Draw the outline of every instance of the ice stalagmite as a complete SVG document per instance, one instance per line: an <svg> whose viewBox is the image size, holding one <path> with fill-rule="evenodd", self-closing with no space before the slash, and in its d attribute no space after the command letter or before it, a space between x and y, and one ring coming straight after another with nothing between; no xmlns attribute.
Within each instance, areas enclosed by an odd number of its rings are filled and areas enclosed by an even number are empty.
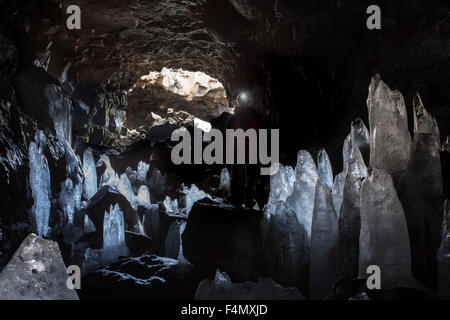
<svg viewBox="0 0 450 320"><path fill-rule="evenodd" d="M163 204L166 210L166 212L171 213L178 213L179 209L178 206L178 201L177 199L171 200L172 199L168 196L166 196L165 201L164 199Z"/></svg>
<svg viewBox="0 0 450 320"><path fill-rule="evenodd" d="M89 199L98 192L96 166L93 155L92 151L93 150L89 148L84 151L83 156L83 172L85 177L84 182L84 196Z"/></svg>
<svg viewBox="0 0 450 320"><path fill-rule="evenodd" d="M109 212L105 212L104 218L103 229L103 251L104 257L114 259L121 255L126 254L125 237L125 227L123 214L118 204L114 205L116 206L111 205Z"/></svg>
<svg viewBox="0 0 450 320"><path fill-rule="evenodd" d="M112 167L110 162L110 158L106 155L104 154L102 155L101 155L99 160L96 165L98 167L102 166L100 165L105 165L105 170L100 179L100 187L102 187L108 185L117 188L119 183L119 177L115 171Z"/></svg>
<svg viewBox="0 0 450 320"><path fill-rule="evenodd" d="M357 147L361 153L363 157L365 164L369 164L370 152L370 135L369 131L362 120L358 118L351 122L351 134L350 132L351 137L352 145Z"/></svg>
<svg viewBox="0 0 450 320"><path fill-rule="evenodd" d="M146 207L150 207L150 192L147 186L145 185L143 185L139 188L137 197L135 199L135 206L139 206L138 205Z"/></svg>
<svg viewBox="0 0 450 320"><path fill-rule="evenodd" d="M380 267L382 274L382 285L383 289L387 289L397 287L415 287L417 283L412 275L411 268L411 260L409 239L407 225L403 209L400 201L397 195L392 179L384 170L374 169L363 183L361 189L361 230L359 246L359 278L367 278L367 268L372 265Z"/></svg>
<svg viewBox="0 0 450 320"><path fill-rule="evenodd" d="M443 207L444 199L442 174L440 158L439 147L433 134L427 134L419 133L414 136L409 163L406 171L400 182L398 187L399 197L402 202L408 225L410 238L412 261L412 269L416 279L422 282L432 288L436 288L437 280L437 275L436 254L441 242L441 233L443 217Z"/></svg>
<svg viewBox="0 0 450 320"><path fill-rule="evenodd" d="M445 201L444 212L443 239L437 254L439 276L438 277L438 289L439 297L446 300L450 299L450 205L448 200Z"/></svg>
<svg viewBox="0 0 450 320"><path fill-rule="evenodd" d="M220 178L220 182L219 189L222 193L226 195L230 194L230 184L231 178L229 172L227 168L223 168L221 172Z"/></svg>
<svg viewBox="0 0 450 320"><path fill-rule="evenodd" d="M417 92L413 100L414 114L414 134L421 133L425 133L432 134L436 140L439 146L440 144L440 133L438 125L436 120L434 116L433 116L426 110L418 93Z"/></svg>
<svg viewBox="0 0 450 320"><path fill-rule="evenodd" d="M359 239L360 231L360 190L362 182L366 174L366 169L363 162L361 164L362 158L356 157L351 157L348 163L348 171L345 180L341 210L339 217L339 251L338 274L343 276L356 277L358 273Z"/></svg>
<svg viewBox="0 0 450 320"><path fill-rule="evenodd" d="M140 183L145 183L147 179L147 174L149 170L150 165L142 161L141 160L138 164L136 177L137 181L142 182Z"/></svg>
<svg viewBox="0 0 450 320"><path fill-rule="evenodd" d="M408 129L407 114L404 99L402 95L399 91L391 91L387 85L382 81L379 75L375 75L372 79L369 89L369 95L367 101L369 115L370 133L370 167L375 168L382 169L388 172L396 182L400 174L406 170L408 163L411 139Z"/></svg>
<svg viewBox="0 0 450 320"><path fill-rule="evenodd" d="M268 234L266 240L266 256L269 266L270 272L275 281L286 286L299 286L305 292L307 292L308 280L308 270L309 256L308 235L303 225L299 223L295 212L288 207L284 202L280 201L276 203L274 214L270 215Z"/></svg>
<svg viewBox="0 0 450 320"><path fill-rule="evenodd" d="M338 217L335 212L330 191L326 185L318 180L316 188L314 210L313 214L311 240L309 277L310 299L321 299L325 297L337 280L337 260L339 233L339 224Z"/></svg>
<svg viewBox="0 0 450 320"><path fill-rule="evenodd" d="M280 164L279 169L276 174L270 176L270 190L268 202L265 208L267 212L271 213L275 212L276 203L279 201L285 202L288 196L292 193L292 189L291 184L287 175L286 167Z"/></svg>
<svg viewBox="0 0 450 320"><path fill-rule="evenodd" d="M344 141L343 146L342 155L343 153L343 170L344 174L346 174L348 170L348 164L351 154L353 145L352 140L351 134L349 134Z"/></svg>
<svg viewBox="0 0 450 320"><path fill-rule="evenodd" d="M287 179L289 183L290 191L290 193L292 193L295 181L296 178L294 169L290 166L285 166L285 172Z"/></svg>
<svg viewBox="0 0 450 320"><path fill-rule="evenodd" d="M34 202L32 209L36 223L37 233L39 237L46 236L49 231L49 223L51 204L50 173L46 157L42 153L42 148L38 147L35 142L30 142L29 149L30 185Z"/></svg>
<svg viewBox="0 0 450 320"><path fill-rule="evenodd" d="M309 239L311 232L312 216L314 205L315 189L318 178L317 168L313 159L308 151L300 150L297 155L297 165L295 169L296 176L296 180L294 184L294 189L291 195L287 198L286 202L289 208L295 212L298 220L306 231Z"/></svg>
<svg viewBox="0 0 450 320"><path fill-rule="evenodd" d="M170 226L166 237L165 244L165 256L174 259L178 259L182 257L182 240L181 236L184 230L186 225L186 221L174 221Z"/></svg>
<svg viewBox="0 0 450 320"><path fill-rule="evenodd" d="M325 150L326 149L322 149L319 151L317 163L318 163L318 170L319 180L327 185L330 190L332 190L333 186L333 174L331 164L328 155Z"/></svg>
<svg viewBox="0 0 450 320"><path fill-rule="evenodd" d="M202 199L206 197L212 200L212 196L201 190L195 185L193 183L190 188L184 188L183 192L186 196L186 212L188 215L190 211L195 202Z"/></svg>
<svg viewBox="0 0 450 320"><path fill-rule="evenodd" d="M73 110L72 102L69 96L65 94L61 87L54 84L50 84L45 88L44 93L47 98L49 102L49 114L53 121L55 130L58 137L61 141L66 140L70 145L72 141L72 108Z"/></svg>
<svg viewBox="0 0 450 320"><path fill-rule="evenodd" d="M59 197L59 201L60 205L63 210L65 218L67 216L67 222L71 225L74 221L74 216L76 211L80 209L81 191L82 184L74 185L72 179L68 178L68 179L61 183L61 191Z"/></svg>

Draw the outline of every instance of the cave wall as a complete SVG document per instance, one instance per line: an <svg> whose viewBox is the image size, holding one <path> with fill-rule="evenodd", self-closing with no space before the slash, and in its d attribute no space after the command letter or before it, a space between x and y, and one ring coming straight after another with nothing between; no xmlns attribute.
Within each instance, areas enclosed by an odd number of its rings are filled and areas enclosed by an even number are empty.
<svg viewBox="0 0 450 320"><path fill-rule="evenodd" d="M77 100L89 105L95 112L86 115L75 102L74 107L80 116L74 128L81 141L108 146L119 136L119 128L109 125L107 115L116 116L127 104L124 94L142 75L168 67L204 72L223 83L231 99L244 89L252 94L254 104L270 126L281 129L281 157L284 162L293 162L297 151L302 148L317 152L322 145L327 149L336 171L341 167L340 151L351 121L360 116L367 123L367 109L365 104L370 77L378 72L391 87L403 92L410 112L413 94L418 90L428 110L436 115L443 139L448 133L450 94L446 87L450 80L449 51L450 22L448 1L382 0L377 2L382 11L382 30L371 31L366 28L366 7L373 3L369 1L210 0L140 1L135 0L106 2L83 0L77 1L82 13L82 30L67 30L65 9L72 2L47 0L36 2L30 1L20 4L2 2L4 16L23 16L19 10L28 12L29 22L15 24L15 31L11 38L17 47L20 64L25 65L37 61L56 79L63 77L64 69L68 67L66 89ZM10 28L11 17L2 22ZM104 105L106 95L110 102Z"/></svg>

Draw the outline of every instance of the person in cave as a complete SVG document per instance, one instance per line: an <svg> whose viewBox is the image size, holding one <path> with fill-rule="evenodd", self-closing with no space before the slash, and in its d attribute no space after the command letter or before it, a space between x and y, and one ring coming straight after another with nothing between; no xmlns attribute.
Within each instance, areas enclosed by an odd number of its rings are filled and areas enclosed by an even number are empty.
<svg viewBox="0 0 450 320"><path fill-rule="evenodd" d="M235 151L235 159L234 164L230 165L229 169L231 177L231 201L234 206L241 207L243 203L246 207L251 208L255 205L255 201L259 182L260 164L249 164L249 142L246 138L245 147L245 164L238 164L236 159L237 155L236 140L234 145ZM235 102L235 113L231 119L229 120L227 128L235 130L240 129L245 131L249 129L255 129L258 135L259 129L263 129L263 121L258 113L252 105L252 100L249 94L244 92L237 95Z"/></svg>

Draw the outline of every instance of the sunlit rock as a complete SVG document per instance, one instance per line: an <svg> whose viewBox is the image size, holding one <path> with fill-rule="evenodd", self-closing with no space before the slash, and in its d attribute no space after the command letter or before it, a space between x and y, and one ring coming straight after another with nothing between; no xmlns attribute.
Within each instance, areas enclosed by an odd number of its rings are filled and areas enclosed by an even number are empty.
<svg viewBox="0 0 450 320"><path fill-rule="evenodd" d="M408 163L411 142L411 138L408 129L407 113L403 96L399 91L391 91L387 85L382 81L379 75L375 75L372 79L369 89L369 95L367 101L369 115L370 133L370 166L374 168L386 170L393 178L396 182L400 174L406 170Z"/></svg>
<svg viewBox="0 0 450 320"><path fill-rule="evenodd" d="M61 87L54 84L50 84L45 88L44 93L47 98L49 103L48 107L48 111L50 116L53 120L55 130L57 135L60 140L64 140L71 144L72 142L72 103L70 97L65 93Z"/></svg>

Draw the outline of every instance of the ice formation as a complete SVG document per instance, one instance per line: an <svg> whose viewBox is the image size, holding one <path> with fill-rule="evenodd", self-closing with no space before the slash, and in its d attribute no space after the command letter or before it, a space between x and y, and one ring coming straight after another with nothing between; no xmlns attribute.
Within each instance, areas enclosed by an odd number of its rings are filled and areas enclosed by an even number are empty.
<svg viewBox="0 0 450 320"><path fill-rule="evenodd" d="M98 192L97 177L96 166L91 148L89 148L84 151L83 156L83 168L84 178L84 196L89 199Z"/></svg>
<svg viewBox="0 0 450 320"><path fill-rule="evenodd" d="M450 227L449 223L450 221L450 205L447 199L444 206L444 219L442 243L441 244L437 254L438 268L439 273L438 278L438 287L439 297L442 299L450 299Z"/></svg>
<svg viewBox="0 0 450 320"><path fill-rule="evenodd" d="M267 260L270 263L268 267L275 281L286 286L299 286L303 289L307 289L307 279L309 258L308 235L303 225L299 223L295 212L288 207L283 201L277 201L274 212L268 221L268 226L265 251Z"/></svg>
<svg viewBox="0 0 450 320"><path fill-rule="evenodd" d="M370 134L370 167L386 170L396 182L401 173L405 171L408 163L411 139L408 129L407 113L403 96L399 91L391 91L387 85L382 81L379 75L375 75L372 79L369 89L369 94L367 102L369 114Z"/></svg>
<svg viewBox="0 0 450 320"><path fill-rule="evenodd" d="M74 185L72 179L68 178L63 182L61 184L61 191L59 197L59 201L60 205L63 210L65 218L66 216L68 224L73 224L76 211L79 211L81 207L82 185L81 183Z"/></svg>
<svg viewBox="0 0 450 320"><path fill-rule="evenodd" d="M348 165L348 171L345 180L342 203L339 218L339 271L339 275L354 277L358 274L359 239L360 231L360 190L363 179L360 169L361 164L357 158L350 158Z"/></svg>
<svg viewBox="0 0 450 320"><path fill-rule="evenodd" d="M117 187L119 182L119 177L113 168L112 168L109 156L102 154L99 160L96 165L98 167L102 166L100 165L105 165L105 170L100 179L100 187L106 186L107 185Z"/></svg>
<svg viewBox="0 0 450 320"><path fill-rule="evenodd" d="M413 140L410 157L407 169L401 179L398 188L399 197L402 202L409 229L411 249L413 273L417 279L429 285L430 287L435 288L437 283L437 275L436 254L441 242L442 219L444 198L440 153L440 147L437 143L434 134L416 133Z"/></svg>
<svg viewBox="0 0 450 320"><path fill-rule="evenodd" d="M185 228L186 222L184 221L174 221L170 226L166 237L165 244L165 256L174 259L179 259L182 255L182 241L181 236Z"/></svg>
<svg viewBox="0 0 450 320"><path fill-rule="evenodd" d="M49 102L49 114L52 118L57 136L61 141L66 140L70 145L72 141L72 103L70 97L63 93L62 88L54 84L46 86L44 93L47 98Z"/></svg>
<svg viewBox="0 0 450 320"><path fill-rule="evenodd" d="M226 195L230 194L230 190L231 180L230 174L227 168L223 168L221 172L220 178L220 182L219 189L222 193Z"/></svg>
<svg viewBox="0 0 450 320"><path fill-rule="evenodd" d="M186 214L189 214L195 202L202 199L206 197L212 200L212 196L201 190L195 185L193 183L190 188L185 187L183 191L183 192L186 196Z"/></svg>
<svg viewBox="0 0 450 320"><path fill-rule="evenodd" d="M359 118L358 118L351 122L351 133L350 131L352 145L357 147L360 151L367 165L369 160L370 154L370 133L363 121Z"/></svg>
<svg viewBox="0 0 450 320"><path fill-rule="evenodd" d="M32 211L35 219L38 237L42 237L47 235L49 231L49 222L51 206L51 202L50 173L47 160L43 153L42 146L38 147L37 143L31 142L29 146L29 158L30 176L29 176L33 199L34 199L34 203L32 207Z"/></svg>
<svg viewBox="0 0 450 320"><path fill-rule="evenodd" d="M310 259L309 280L310 296L311 299L321 299L325 297L337 280L337 261L339 234L339 224L338 217L335 212L330 191L328 187L322 182L318 181L316 186L314 210L312 224Z"/></svg>
<svg viewBox="0 0 450 320"><path fill-rule="evenodd" d="M150 192L147 186L145 185L141 185L138 191L137 197L135 199L135 204L136 206L141 205L139 206L149 207L150 205Z"/></svg>
<svg viewBox="0 0 450 320"><path fill-rule="evenodd" d="M340 212L342 204L343 199L343 195L345 183L346 175L344 172L340 172L335 178L335 179L332 191L332 196L334 208L337 215L340 216Z"/></svg>
<svg viewBox="0 0 450 320"><path fill-rule="evenodd" d="M415 286L416 282L413 278L411 270L411 261L409 237L404 211L396 192L392 179L389 174L382 170L377 169L373 169L368 177L363 183L361 189L361 231L359 241L359 275L362 279L367 277L367 268L371 265L378 265L382 271L382 288L405 287Z"/></svg>
<svg viewBox="0 0 450 320"><path fill-rule="evenodd" d="M309 238L310 238L311 232L312 217L314 205L315 191L316 184L318 179L318 175L316 165L313 159L308 151L302 150L297 153L297 164L295 169L296 177L292 194L287 198L286 202L289 208L295 212L299 222L305 229Z"/></svg>
<svg viewBox="0 0 450 320"><path fill-rule="evenodd" d="M331 191L333 188L333 174L331 164L328 155L325 150L326 149L322 149L319 151L317 163L318 163L318 170L319 180L325 184Z"/></svg>

